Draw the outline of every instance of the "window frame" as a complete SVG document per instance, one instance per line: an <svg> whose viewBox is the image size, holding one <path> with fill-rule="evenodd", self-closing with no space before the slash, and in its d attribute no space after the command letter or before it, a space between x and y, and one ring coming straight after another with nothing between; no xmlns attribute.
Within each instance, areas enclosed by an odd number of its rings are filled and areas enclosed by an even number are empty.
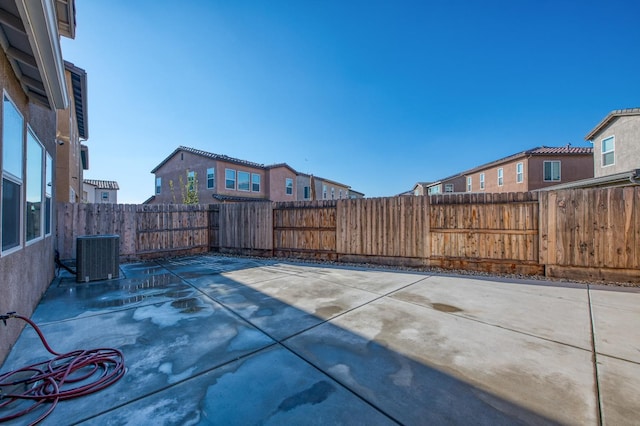
<svg viewBox="0 0 640 426"><path fill-rule="evenodd" d="M444 187L444 193L453 193L454 191L454 184L445 184Z"/></svg>
<svg viewBox="0 0 640 426"><path fill-rule="evenodd" d="M480 173L479 178L480 191L485 189L485 173Z"/></svg>
<svg viewBox="0 0 640 426"><path fill-rule="evenodd" d="M108 201L110 200L110 196L109 191L101 191L101 196L100 198L103 203L106 201L104 200Z"/></svg>
<svg viewBox="0 0 640 426"><path fill-rule="evenodd" d="M504 170L502 167L497 169L497 183L498 187L502 187L504 184Z"/></svg>
<svg viewBox="0 0 640 426"><path fill-rule="evenodd" d="M609 167L615 165L615 135L614 135L601 139L601 167ZM609 139L612 143L612 148L609 150L605 151L604 148L605 142L609 141ZM611 155L612 159L612 162L608 164L605 164L605 155L607 155L608 154L613 154Z"/></svg>
<svg viewBox="0 0 640 426"><path fill-rule="evenodd" d="M160 177L156 177L156 180L155 184L156 188L155 194L157 195L161 194L162 178Z"/></svg>
<svg viewBox="0 0 640 426"><path fill-rule="evenodd" d="M236 190L236 180L237 182L236 175L236 170L234 169L225 168L225 189L228 190ZM234 175L231 179L229 176L229 171L230 172ZM229 186L229 182L233 182L232 187Z"/></svg>
<svg viewBox="0 0 640 426"><path fill-rule="evenodd" d="M53 210L53 177L53 157L45 150L45 174L44 193L45 211L44 224L45 238L52 235L53 222L52 220Z"/></svg>
<svg viewBox="0 0 640 426"><path fill-rule="evenodd" d="M293 179L291 178L285 178L285 194L288 195L293 195Z"/></svg>
<svg viewBox="0 0 640 426"><path fill-rule="evenodd" d="M516 165L516 183L523 183L524 181L524 167L523 162L518 162Z"/></svg>
<svg viewBox="0 0 640 426"><path fill-rule="evenodd" d="M215 189L215 167L209 167L211 168L207 168L206 173L207 171L207 189Z"/></svg>
<svg viewBox="0 0 640 426"><path fill-rule="evenodd" d="M16 228L17 232L17 244L5 249L3 239L5 234L3 230L0 234L0 256L5 256L21 250L24 246L25 225L23 221L25 200L24 191L24 159L25 155L24 150L26 134L25 120L24 116L13 100L5 90L3 90L2 119L2 163L0 169L1 173L0 184L3 188L3 197L0 201L0 230L2 230L4 222L4 184L5 180L10 184L16 185L18 189L17 212L18 223ZM16 176L4 167L6 158L4 149L7 145L7 141L5 137L5 122L6 104L9 103L14 109L21 121L19 148L20 152L20 176Z"/></svg>
<svg viewBox="0 0 640 426"><path fill-rule="evenodd" d="M323 199L327 200L327 187L324 183L322 186L323 195Z"/></svg>
<svg viewBox="0 0 640 426"><path fill-rule="evenodd" d="M311 187L309 186L304 186L303 189L303 197L306 201L307 200L311 198Z"/></svg>
<svg viewBox="0 0 640 426"><path fill-rule="evenodd" d="M44 238L44 213L43 209L44 205L44 184L45 180L44 171L44 157L46 150L31 127L27 124L26 141L26 177L24 207L24 221L25 232L24 236L26 246L36 243ZM39 214L35 225L38 229L38 233L32 236L28 234L30 222L28 217L29 211L27 203L29 202L29 193L33 188L34 183L30 182L34 177L39 191ZM38 161L38 176L32 176L29 173L29 166L32 159L29 157L31 146L35 146L39 151L35 161Z"/></svg>
<svg viewBox="0 0 640 426"><path fill-rule="evenodd" d="M472 190L473 185L473 181L472 176L468 176L467 179L467 192L471 192Z"/></svg>
<svg viewBox="0 0 640 426"><path fill-rule="evenodd" d="M251 173L247 171L239 170L238 170L236 174L237 180L237 190L239 191L246 192L250 192L251 188ZM245 176L246 178L246 183L245 180ZM241 178L242 175L242 180Z"/></svg>
<svg viewBox="0 0 640 426"><path fill-rule="evenodd" d="M261 192L261 175L257 173L251 173L251 182L250 184L251 188L251 192ZM256 180L255 178L257 178L257 182ZM256 186L257 184L257 188L256 190Z"/></svg>
<svg viewBox="0 0 640 426"><path fill-rule="evenodd" d="M559 160L547 160L543 161L543 181L546 182L560 182L561 180L561 161ZM558 177L557 179L553 179L553 163L557 163L558 165ZM550 179L547 179L546 168L548 163L549 164L550 164L551 169L550 170Z"/></svg>

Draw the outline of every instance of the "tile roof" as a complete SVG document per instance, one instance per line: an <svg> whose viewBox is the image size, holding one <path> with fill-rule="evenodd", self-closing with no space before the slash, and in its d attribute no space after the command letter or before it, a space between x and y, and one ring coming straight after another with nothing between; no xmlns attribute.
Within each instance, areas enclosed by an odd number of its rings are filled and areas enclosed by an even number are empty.
<svg viewBox="0 0 640 426"><path fill-rule="evenodd" d="M623 116L640 115L640 108L629 108L625 109L620 109L612 111L593 129L585 136L585 140L589 141L593 139L597 133L610 123L615 118Z"/></svg>
<svg viewBox="0 0 640 426"><path fill-rule="evenodd" d="M119 187L117 182L115 181L97 180L88 179L84 179L84 183L97 187L99 189L119 190Z"/></svg>
<svg viewBox="0 0 640 426"><path fill-rule="evenodd" d="M575 147L568 145L560 147L548 147L544 146L523 152L528 155L544 155L567 154L593 154L593 147Z"/></svg>
<svg viewBox="0 0 640 426"><path fill-rule="evenodd" d="M236 164L241 165L252 167L265 169L267 167L263 164L257 163L236 158L225 155L218 154L189 147L183 146L179 146L157 166L150 173L154 173L160 168L176 154L181 151L188 152L197 155L209 158L216 160L220 160L225 161Z"/></svg>

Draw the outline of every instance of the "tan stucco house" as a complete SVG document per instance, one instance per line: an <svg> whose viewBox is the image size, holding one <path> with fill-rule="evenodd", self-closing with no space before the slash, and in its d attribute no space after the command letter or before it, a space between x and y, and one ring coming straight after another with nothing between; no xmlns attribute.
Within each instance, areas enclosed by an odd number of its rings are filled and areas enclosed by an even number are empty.
<svg viewBox="0 0 640 426"><path fill-rule="evenodd" d="M598 178L630 171L640 168L640 108L613 110L593 129L584 138L593 144L594 156L594 177Z"/></svg>
<svg viewBox="0 0 640 426"><path fill-rule="evenodd" d="M84 179L83 186L82 201L86 203L98 203L117 204L117 193L120 188L116 181L102 180Z"/></svg>
<svg viewBox="0 0 640 426"><path fill-rule="evenodd" d="M55 184L57 110L66 110L71 102L65 74L65 67L60 46L60 36L74 38L75 24L75 0L5 0L0 3L0 43L2 50L0 57L0 84L2 96L0 152L1 194L0 223L0 313L15 311L29 317L54 276ZM11 348L24 325L19 321L8 321L0 334L0 365Z"/></svg>

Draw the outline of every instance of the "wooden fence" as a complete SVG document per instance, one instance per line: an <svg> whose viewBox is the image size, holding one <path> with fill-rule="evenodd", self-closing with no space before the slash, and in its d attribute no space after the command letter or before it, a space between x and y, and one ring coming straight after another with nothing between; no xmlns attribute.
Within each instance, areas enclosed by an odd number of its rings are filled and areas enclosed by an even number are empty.
<svg viewBox="0 0 640 426"><path fill-rule="evenodd" d="M459 269L595 280L640 282L640 187L605 189L580 189L549 192L494 194L448 194L426 197L401 197L285 203L262 202L192 206L170 205L153 205L59 204L58 209L58 247L64 259L75 257L75 238L81 235L120 234L121 256L127 260L215 251L226 253L297 258L327 259L336 261Z"/></svg>

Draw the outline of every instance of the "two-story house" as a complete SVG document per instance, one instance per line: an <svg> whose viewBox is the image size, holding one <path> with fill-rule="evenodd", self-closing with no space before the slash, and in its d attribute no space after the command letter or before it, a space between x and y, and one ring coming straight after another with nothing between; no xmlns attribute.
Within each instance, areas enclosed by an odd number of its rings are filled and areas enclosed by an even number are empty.
<svg viewBox="0 0 640 426"><path fill-rule="evenodd" d="M2 93L2 107L0 111L0 205L0 312L16 311L28 317L54 277L55 195L56 135L56 111L68 109L71 101L65 78L65 69L60 43L60 36L73 38L75 27L75 0L5 0L0 3L0 86ZM0 334L0 365L17 338L23 326L20 321L8 321Z"/></svg>
<svg viewBox="0 0 640 426"><path fill-rule="evenodd" d="M544 146L526 150L474 168L463 173L466 180L466 187L465 192L489 192L493 193L508 192L524 192L536 190L566 182L570 182L593 177L593 151L591 147L574 147L568 145L560 147L548 147Z"/></svg>
<svg viewBox="0 0 640 426"><path fill-rule="evenodd" d="M83 188L82 201L86 203L100 203L117 204L117 191L119 190L119 186L116 181L100 180L85 179L83 183Z"/></svg>
<svg viewBox="0 0 640 426"><path fill-rule="evenodd" d="M208 203L269 200L274 201L295 201L297 188L296 183L297 172L286 164L265 165L183 146L180 146L151 171L155 176L155 195L146 202L155 204L182 203L186 188L193 188L197 193L199 203Z"/></svg>
<svg viewBox="0 0 640 426"><path fill-rule="evenodd" d="M585 139L593 144L594 154L594 177L598 178L630 171L640 169L640 108L613 110L593 129L586 135Z"/></svg>
<svg viewBox="0 0 640 426"><path fill-rule="evenodd" d="M459 173L431 183L426 185L426 195L433 195L445 193L464 192L467 190L465 185L467 181L463 173Z"/></svg>
<svg viewBox="0 0 640 426"><path fill-rule="evenodd" d="M350 186L331 180L317 176L301 173L300 172L297 176L298 189L297 200L305 201L320 200L325 200L346 199L351 198L350 192L351 190ZM352 198L356 198L355 194Z"/></svg>

